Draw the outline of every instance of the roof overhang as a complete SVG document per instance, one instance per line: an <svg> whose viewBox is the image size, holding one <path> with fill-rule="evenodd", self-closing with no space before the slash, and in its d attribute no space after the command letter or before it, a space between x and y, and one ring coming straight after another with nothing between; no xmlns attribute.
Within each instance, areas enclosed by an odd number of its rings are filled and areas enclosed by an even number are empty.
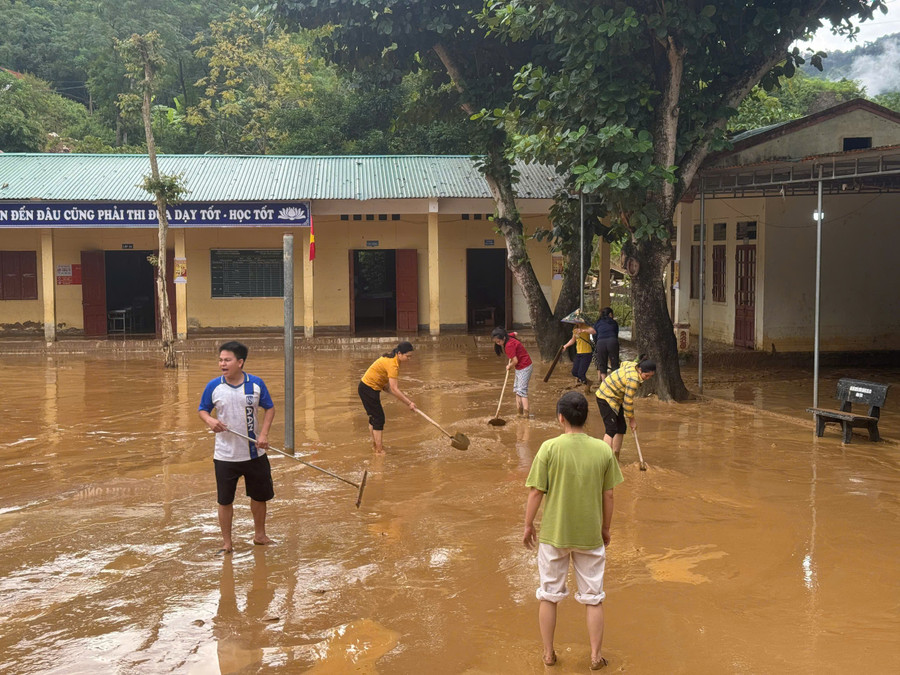
<svg viewBox="0 0 900 675"><path fill-rule="evenodd" d="M900 192L900 146L885 147L813 156L795 159L783 159L730 167L711 167L700 171L696 180L685 196L685 201L691 201L702 190L706 198L785 196L816 194L820 180L823 185L823 192L830 194Z"/></svg>

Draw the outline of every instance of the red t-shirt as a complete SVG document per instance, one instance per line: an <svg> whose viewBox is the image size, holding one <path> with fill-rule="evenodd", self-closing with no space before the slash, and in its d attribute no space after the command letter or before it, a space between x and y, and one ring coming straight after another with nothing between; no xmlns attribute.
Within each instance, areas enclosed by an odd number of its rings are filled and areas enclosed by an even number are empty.
<svg viewBox="0 0 900 675"><path fill-rule="evenodd" d="M509 336L505 346L505 352L509 359L518 358L515 368L517 370L521 370L531 365L532 361L527 351L519 340Z"/></svg>

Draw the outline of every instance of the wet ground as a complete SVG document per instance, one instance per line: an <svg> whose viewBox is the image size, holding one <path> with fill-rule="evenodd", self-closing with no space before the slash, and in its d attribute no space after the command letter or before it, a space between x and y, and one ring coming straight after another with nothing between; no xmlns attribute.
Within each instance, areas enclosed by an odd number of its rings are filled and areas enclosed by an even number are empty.
<svg viewBox="0 0 900 675"><path fill-rule="evenodd" d="M539 365L532 382L533 421L516 420L509 390L501 412L507 426L490 427L503 379L503 365L487 346L477 351L419 350L401 372L401 386L429 416L473 442L466 453L451 448L448 438L391 399L387 402L386 457L373 457L355 386L374 353L302 353L297 361L296 443L309 460L356 481L367 467L369 482L359 511L354 488L273 454L276 498L270 505L269 532L279 545L254 548L247 500L239 493L235 516L236 552L225 559L214 555L218 547L211 437L195 414L204 384L217 374L215 354L188 354L179 372L164 372L156 359L118 354L3 357L7 390L0 403L3 421L0 442L0 673L542 673L537 617L535 556L521 546L525 475L541 442L558 433L552 407L569 380L563 366L545 386ZM833 428L817 440L805 410L813 394L808 372L707 372L704 392L742 405L701 402L677 405L642 399L637 404L640 440L649 471L639 472L631 434L621 457L626 481L617 489L607 576L605 652L613 673L889 673L900 667L900 449L896 443L871 444L861 435L845 447ZM555 673L587 672L589 658L583 608L570 598L560 606ZM267 379L277 405L283 407L283 368L278 353L251 353L246 370ZM897 383L900 372L846 373L826 371L819 398L826 404L842 374ZM900 439L900 390L894 388L883 416L882 435ZM270 437L275 446L284 438L281 413ZM593 406L587 430L602 434Z"/></svg>

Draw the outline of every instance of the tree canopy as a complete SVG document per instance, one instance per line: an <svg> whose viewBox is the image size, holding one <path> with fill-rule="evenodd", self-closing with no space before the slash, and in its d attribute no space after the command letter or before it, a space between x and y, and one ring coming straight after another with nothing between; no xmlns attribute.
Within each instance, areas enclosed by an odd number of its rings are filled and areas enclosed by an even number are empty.
<svg viewBox="0 0 900 675"><path fill-rule="evenodd" d="M663 365L653 383L662 398L687 396L678 367L675 341L663 286L663 272L672 258L673 218L677 204L710 152L727 146L726 123L756 84L770 90L781 77L792 77L807 58L791 44L829 21L839 31L854 30L855 23L887 9L883 0L764 0L760 2L706 4L677 0L664 2L604 0L588 3L578 0L488 0L481 21L500 39L513 43L540 38L547 46L542 59L525 65L516 76L516 96L496 117L500 125L514 126L520 136L513 150L520 156L572 167L578 187L602 198L609 207L613 224L626 238L626 251L641 264L633 280L636 337L640 350L656 355Z"/></svg>

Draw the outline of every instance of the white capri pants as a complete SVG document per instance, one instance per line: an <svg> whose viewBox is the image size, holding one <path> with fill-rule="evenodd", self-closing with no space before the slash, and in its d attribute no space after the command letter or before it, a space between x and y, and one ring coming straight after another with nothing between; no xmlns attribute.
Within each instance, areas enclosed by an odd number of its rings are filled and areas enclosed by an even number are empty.
<svg viewBox="0 0 900 675"><path fill-rule="evenodd" d="M566 584L570 557L573 563L578 591L575 595L575 600L581 604L594 605L602 603L605 598L603 583L606 559L604 546L591 550L567 548L560 549L548 544L538 543L538 564L540 579L540 586L535 594L538 599L558 603L568 595Z"/></svg>
<svg viewBox="0 0 900 675"><path fill-rule="evenodd" d="M517 395L524 398L528 398L528 389L529 383L533 370L533 364L532 364L520 370L515 370L513 391Z"/></svg>

